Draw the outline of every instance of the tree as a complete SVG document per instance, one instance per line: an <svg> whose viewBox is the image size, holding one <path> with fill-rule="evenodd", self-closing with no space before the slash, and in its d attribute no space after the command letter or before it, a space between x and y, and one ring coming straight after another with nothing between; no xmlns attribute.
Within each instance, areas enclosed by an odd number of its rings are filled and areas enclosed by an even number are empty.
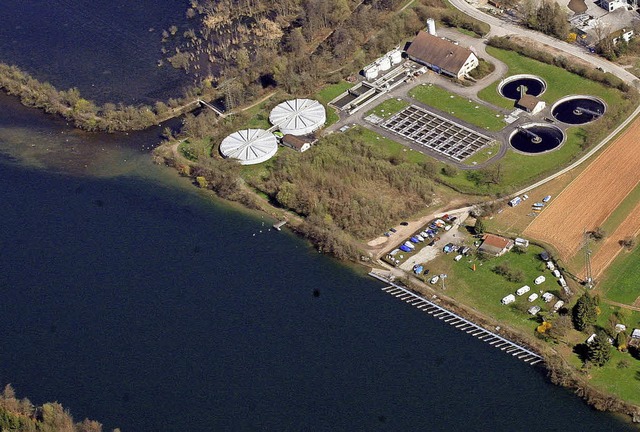
<svg viewBox="0 0 640 432"><path fill-rule="evenodd" d="M607 334L603 331L599 330L591 343L588 347L587 356L587 360L592 364L598 367L604 366L610 359L611 355L611 346L609 342Z"/></svg>
<svg viewBox="0 0 640 432"><path fill-rule="evenodd" d="M576 329L583 332L587 327L596 323L597 315L597 309L598 301L596 297L591 297L586 291L577 301L573 309L573 322Z"/></svg>
<svg viewBox="0 0 640 432"><path fill-rule="evenodd" d="M635 246L636 245L636 241L634 237L630 236L629 236L619 241L620 246L623 247L628 250L632 250Z"/></svg>
<svg viewBox="0 0 640 432"><path fill-rule="evenodd" d="M478 218L476 221L474 228L475 233L478 234L482 234L484 233L486 228L485 225L485 224L482 218Z"/></svg>
<svg viewBox="0 0 640 432"><path fill-rule="evenodd" d="M616 345L619 351L624 352L626 352L628 347L627 346L627 338L626 334L622 331L620 331L616 336Z"/></svg>
<svg viewBox="0 0 640 432"><path fill-rule="evenodd" d="M606 231L601 227L596 227L593 231L589 232L590 237L597 241L602 240L605 236L606 238Z"/></svg>

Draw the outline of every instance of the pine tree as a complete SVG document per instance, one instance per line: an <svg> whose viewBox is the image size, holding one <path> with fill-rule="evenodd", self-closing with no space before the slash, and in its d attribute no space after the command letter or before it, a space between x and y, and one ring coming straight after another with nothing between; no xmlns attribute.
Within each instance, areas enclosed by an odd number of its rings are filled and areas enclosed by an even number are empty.
<svg viewBox="0 0 640 432"><path fill-rule="evenodd" d="M608 336L601 330L596 333L596 336L589 346L588 348L587 357L588 361L592 364L599 367L603 366L610 360L611 354L611 346L608 340Z"/></svg>
<svg viewBox="0 0 640 432"><path fill-rule="evenodd" d="M573 320L575 328L580 331L585 330L589 325L593 325L596 323L597 315L597 308L598 302L596 298L592 297L586 292L578 299L573 309Z"/></svg>

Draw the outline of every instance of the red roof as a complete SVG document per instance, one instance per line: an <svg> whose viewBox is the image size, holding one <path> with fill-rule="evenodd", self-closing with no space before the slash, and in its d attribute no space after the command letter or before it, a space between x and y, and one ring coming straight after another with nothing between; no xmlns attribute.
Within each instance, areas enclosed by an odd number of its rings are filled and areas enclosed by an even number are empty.
<svg viewBox="0 0 640 432"><path fill-rule="evenodd" d="M507 247L512 240L491 234L486 234L483 238L483 246L490 246L498 248L503 249Z"/></svg>

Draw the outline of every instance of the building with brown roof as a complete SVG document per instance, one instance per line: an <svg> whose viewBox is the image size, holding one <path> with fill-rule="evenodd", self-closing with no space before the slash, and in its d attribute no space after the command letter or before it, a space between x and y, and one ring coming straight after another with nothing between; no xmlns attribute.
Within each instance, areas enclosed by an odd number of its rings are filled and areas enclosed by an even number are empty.
<svg viewBox="0 0 640 432"><path fill-rule="evenodd" d="M483 236L483 241L478 250L484 253L495 256L501 256L512 248L514 244L512 240L506 238L491 234L487 234Z"/></svg>
<svg viewBox="0 0 640 432"><path fill-rule="evenodd" d="M315 141L307 139L303 136L296 136L289 134L283 136L281 141L282 145L289 147L299 152L303 152L309 149Z"/></svg>
<svg viewBox="0 0 640 432"><path fill-rule="evenodd" d="M456 78L461 79L478 65L478 58L470 49L459 46L449 41L430 34L424 31L420 31L414 39L406 52L409 58L412 60L425 65L436 72L445 74Z"/></svg>
<svg viewBox="0 0 640 432"><path fill-rule="evenodd" d="M546 104L535 96L529 94L525 94L516 102L516 107L524 110L531 114L536 114L545 108Z"/></svg>

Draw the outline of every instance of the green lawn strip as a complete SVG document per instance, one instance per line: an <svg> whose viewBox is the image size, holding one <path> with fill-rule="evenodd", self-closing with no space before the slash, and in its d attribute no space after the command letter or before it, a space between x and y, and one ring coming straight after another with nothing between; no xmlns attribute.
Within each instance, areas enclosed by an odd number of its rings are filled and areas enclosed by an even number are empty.
<svg viewBox="0 0 640 432"><path fill-rule="evenodd" d="M367 116L373 114L379 117L383 118L387 118L396 113L407 107L410 104L404 100L400 99L391 98L384 101L366 113Z"/></svg>
<svg viewBox="0 0 640 432"><path fill-rule="evenodd" d="M615 230L634 209L640 200L640 183L628 195L613 212L602 225L602 227L607 234L612 234Z"/></svg>
<svg viewBox="0 0 640 432"><path fill-rule="evenodd" d="M494 157L499 150L501 145L498 141L483 148L463 161L464 164L472 166L476 164L480 164Z"/></svg>
<svg viewBox="0 0 640 432"><path fill-rule="evenodd" d="M544 263L537 258L542 249L531 245L525 254L520 255L510 252L500 257L492 258L483 262L474 257L465 257L458 262L453 261L455 254L443 255L427 265L432 274L448 273L446 294L491 316L498 321L515 327L527 332L533 332L538 324L538 320L526 312L528 308L535 305L540 306L543 311L552 309L553 303L544 303L540 297L533 302L528 302L528 296L533 293L541 294L539 290L548 291L557 295L561 287L555 283L555 279L548 270L544 270ZM520 283L510 282L492 271L495 266L504 262L508 262L512 269L521 269L524 274L524 280ZM516 302L510 305L501 305L501 299L525 285L529 285L532 291L522 296L516 296ZM542 285L534 285L533 280L542 273L547 279ZM473 271L473 264L476 264L476 271Z"/></svg>
<svg viewBox="0 0 640 432"><path fill-rule="evenodd" d="M618 302L631 305L640 295L640 247L636 247L633 251L629 253L624 251L614 260L612 264L607 270L603 279L599 282L600 288L605 294L606 298Z"/></svg>
<svg viewBox="0 0 640 432"><path fill-rule="evenodd" d="M547 84L547 90L539 97L548 104L552 104L565 95L582 94L599 96L608 104L614 104L622 96L619 91L569 72L561 68L544 63L521 55L513 51L507 51L487 46L487 53L507 64L509 68L507 76L519 74L532 74L543 78ZM478 97L488 102L504 108L513 108L515 102L498 95L497 88L500 82L498 81L478 92Z"/></svg>
<svg viewBox="0 0 640 432"><path fill-rule="evenodd" d="M418 85L412 89L409 93L411 97L423 103L448 113L462 120L489 131L498 131L502 129L506 126L502 114L485 106L480 105L476 102L454 94L434 85Z"/></svg>
<svg viewBox="0 0 640 432"><path fill-rule="evenodd" d="M353 86L353 84L343 80L335 84L328 85L316 93L315 98L324 104L328 104L332 100Z"/></svg>

